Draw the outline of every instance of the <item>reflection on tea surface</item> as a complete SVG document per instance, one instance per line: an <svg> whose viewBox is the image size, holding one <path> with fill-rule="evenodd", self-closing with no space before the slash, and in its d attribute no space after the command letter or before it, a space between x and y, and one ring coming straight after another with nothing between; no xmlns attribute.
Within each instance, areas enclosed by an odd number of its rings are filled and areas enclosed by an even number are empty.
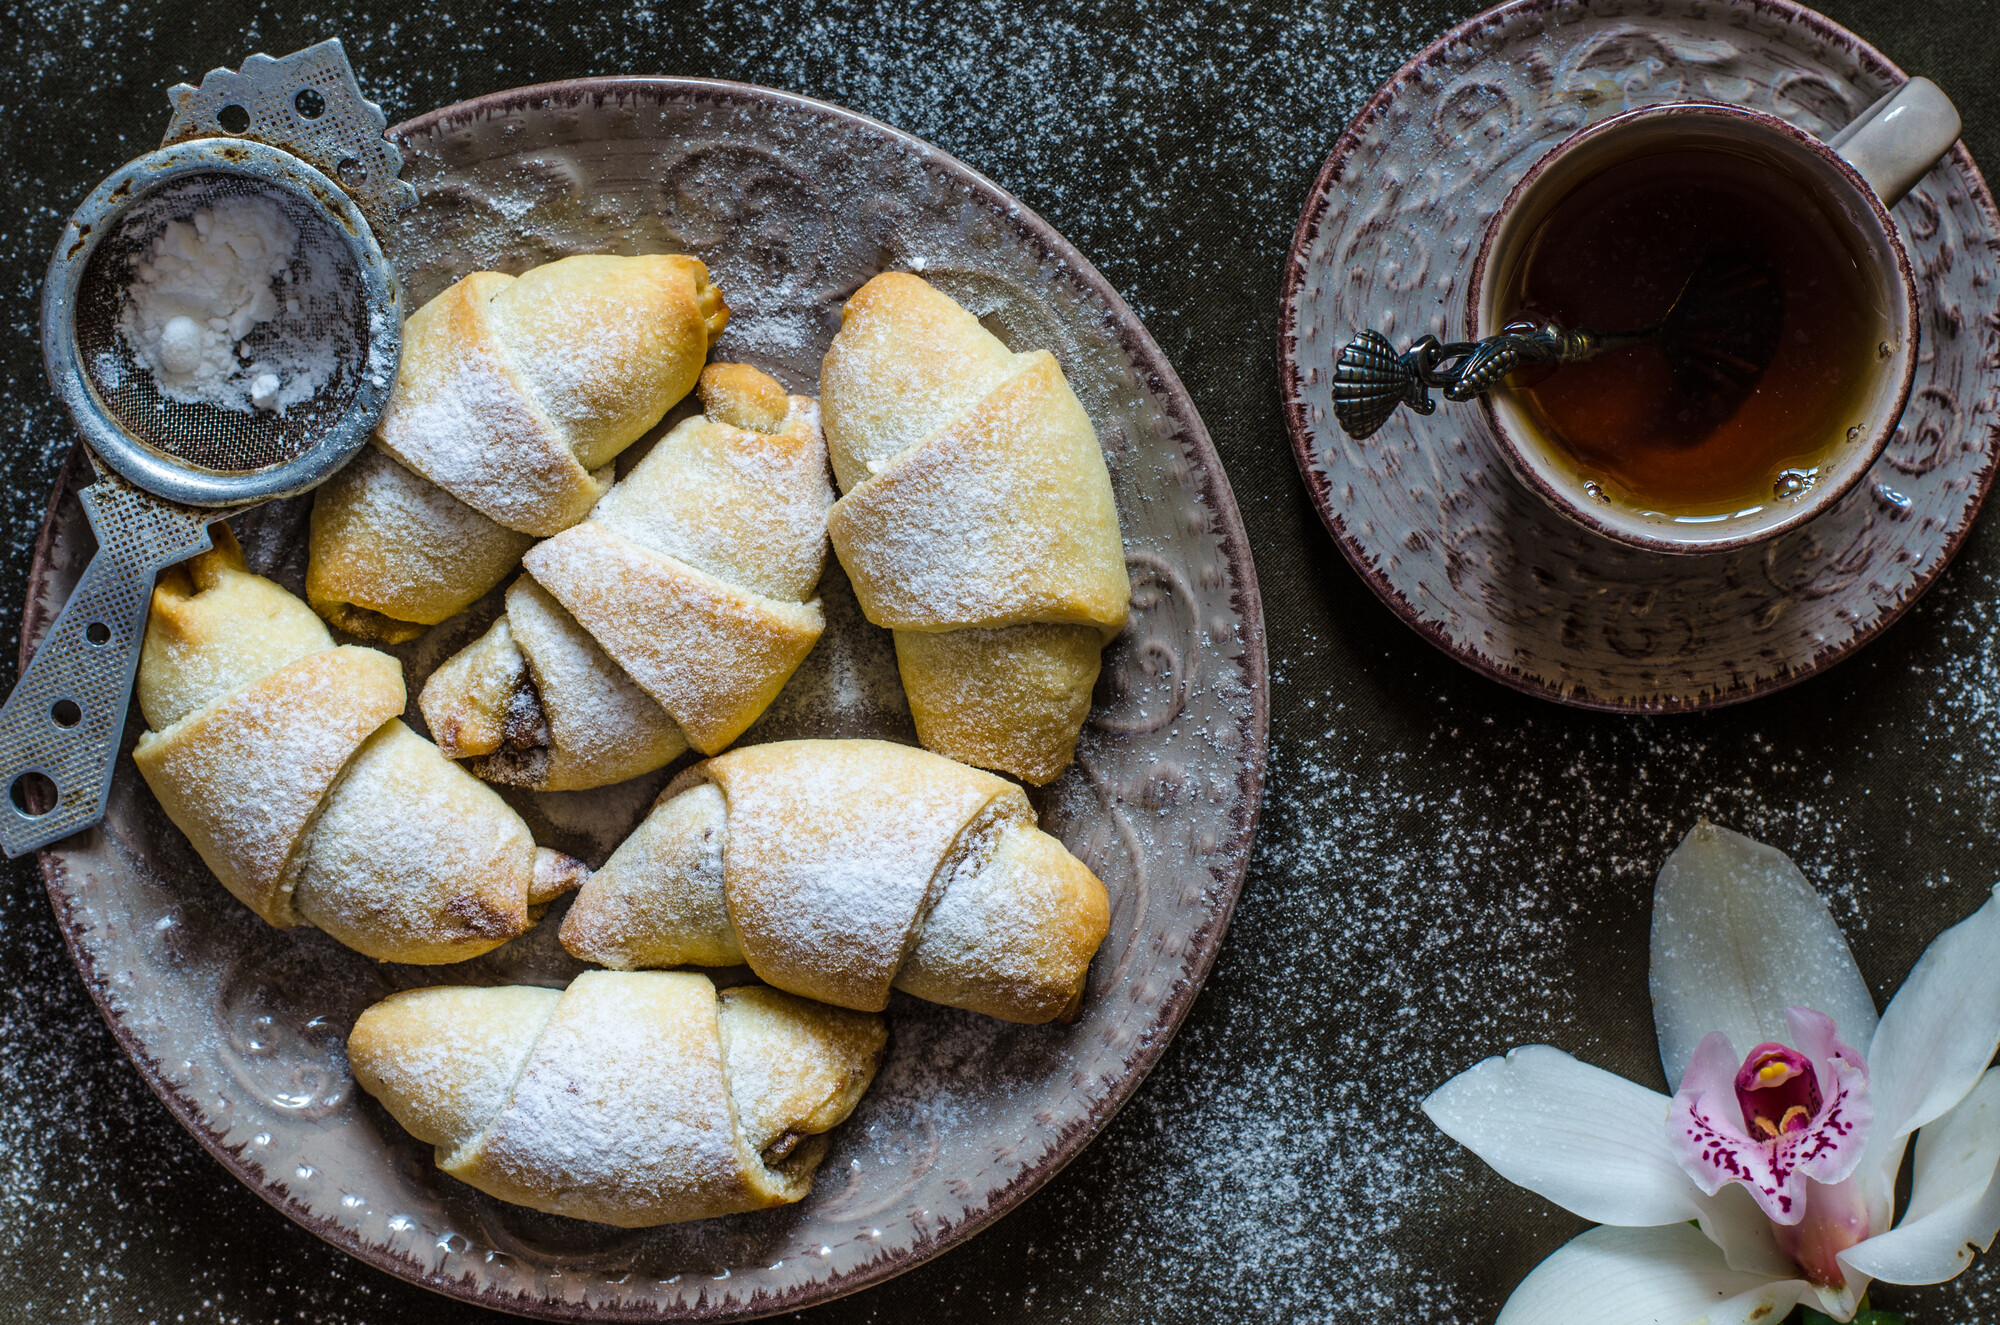
<svg viewBox="0 0 2000 1325"><path fill-rule="evenodd" d="M1549 448L1598 496L1639 511L1699 519L1746 515L1807 492L1860 418L1885 319L1850 226L1827 211L1811 187L1774 162L1724 149L1699 147L1649 153L1612 164L1553 204L1504 280L1499 306L1514 316L1614 332L1659 323L1698 266L1726 254L1774 279L1783 302L1775 353L1749 393L1711 391L1651 343L1611 351L1587 362L1517 375L1510 383Z"/></svg>

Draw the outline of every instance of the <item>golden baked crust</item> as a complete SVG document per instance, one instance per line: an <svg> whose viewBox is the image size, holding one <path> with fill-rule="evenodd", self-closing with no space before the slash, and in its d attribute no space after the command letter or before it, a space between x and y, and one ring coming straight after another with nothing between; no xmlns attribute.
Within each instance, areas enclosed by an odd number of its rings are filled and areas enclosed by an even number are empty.
<svg viewBox="0 0 2000 1325"><path fill-rule="evenodd" d="M514 733L510 717L524 688L532 682L526 660L515 641L510 619L504 612L482 636L433 669L420 698L420 708L433 740L448 757L455 759L473 758L498 752Z"/></svg>
<svg viewBox="0 0 2000 1325"><path fill-rule="evenodd" d="M718 362L703 369L697 388L705 413L715 421L753 432L771 434L780 432L790 411L790 401L782 386L768 375L748 365Z"/></svg>
<svg viewBox="0 0 2000 1325"><path fill-rule="evenodd" d="M746 747L696 765L671 784L642 825L585 884L565 918L560 939L574 956L619 968L741 960L780 990L868 1012L885 1008L891 988L1018 1022L1045 1022L1075 1009L1091 959L1107 931L1109 906L1102 884L1056 840L1039 831L1023 791L1011 782L916 748L870 740L803 740Z"/></svg>
<svg viewBox="0 0 2000 1325"><path fill-rule="evenodd" d="M920 741L955 758L1045 784L1070 763L1098 669L1082 657L1091 636L1050 627L1089 628L1098 649L1124 627L1130 594L1110 477L1088 416L1049 351L1013 354L966 310L916 276L889 272L869 280L843 309L842 326L824 361L821 386L829 453L844 494L828 515L829 534L869 621L893 629Z"/></svg>
<svg viewBox="0 0 2000 1325"><path fill-rule="evenodd" d="M900 676L917 730L927 745L970 764L1006 770L1032 785L1045 785L1070 764L1100 670L1104 635L1094 626L1027 624L990 629L974 628L944 632L896 631L894 637Z"/></svg>
<svg viewBox="0 0 2000 1325"><path fill-rule="evenodd" d="M686 257L579 255L532 269L518 278L490 271L469 274L418 310L407 322L397 386L377 432L382 447L401 462L506 528L545 537L582 520L605 490L591 475L644 433L696 384L711 337L727 322L703 264Z"/></svg>
<svg viewBox="0 0 2000 1325"><path fill-rule="evenodd" d="M142 654L137 690L148 724L133 759L165 811L227 888L266 921L281 927L310 923L369 956L404 962L454 962L478 955L525 931L546 901L581 879L576 861L537 848L519 817L495 794L398 721L406 700L399 661L357 646L338 646L306 605L248 569L227 527L216 526L214 549L161 576Z"/></svg>
<svg viewBox="0 0 2000 1325"><path fill-rule="evenodd" d="M518 280L497 272L475 272L448 288L408 318L397 386L376 432L381 447L404 465L502 526L541 537L581 520L602 493L557 422L542 408L537 391L498 334L498 303L513 294Z"/></svg>
<svg viewBox="0 0 2000 1325"><path fill-rule="evenodd" d="M307 656L207 704L161 732L143 733L134 752L135 762L163 808L230 892L268 922L283 928L299 923L285 871L308 825L354 753L375 730L403 711L405 697L399 661L373 650L346 646Z"/></svg>
<svg viewBox="0 0 2000 1325"><path fill-rule="evenodd" d="M726 907L722 853L727 834L727 804L718 786L701 780L662 797L597 873L599 883L588 899L573 904L562 929L562 940L576 956L616 969L629 970L693 965L719 967L743 964L746 959Z"/></svg>
<svg viewBox="0 0 2000 1325"><path fill-rule="evenodd" d="M873 741L800 741L747 747L702 764L700 774L721 788L728 806L724 861L728 910L750 967L777 987L839 1006L880 1010L930 896L933 880L960 835L991 806L994 816L1032 824L1033 814L1019 788L997 777L902 745Z"/></svg>
<svg viewBox="0 0 2000 1325"><path fill-rule="evenodd" d="M770 989L736 988L718 994L707 977L689 973L595 971L580 975L565 991L513 988L435 988L398 993L362 1012L347 1043L355 1078L412 1134L435 1147L439 1168L500 1199L552 1213L627 1227L642 1227L771 1207L799 1200L808 1192L825 1143L810 1141L847 1118L872 1079L887 1033L878 1017L815 1005Z"/></svg>
<svg viewBox="0 0 2000 1325"><path fill-rule="evenodd" d="M674 428L592 512L592 521L652 550L769 597L794 602L810 599L824 567L827 552L826 521L833 498L816 402L807 396L789 397L780 426L768 434L701 415L686 419ZM776 384L762 374L746 368L774 388Z"/></svg>
<svg viewBox="0 0 2000 1325"><path fill-rule="evenodd" d="M818 639L824 623L814 592L826 558L825 515L833 499L814 400L787 396L773 379L744 365L710 365L705 395L733 418L771 426L769 433L705 415L678 423L598 504L589 520L535 546L522 561L528 574L507 593L511 631L496 630L438 669L420 701L443 748L455 757L480 756L479 776L549 790L596 787L659 768L689 746L714 754L738 737L768 706ZM507 707L526 704L540 715L511 750L504 747Z"/></svg>
<svg viewBox="0 0 2000 1325"><path fill-rule="evenodd" d="M823 360L820 391L830 456L841 491L848 492L883 468L897 456L929 439L1003 383L1015 370L1013 353L961 306L917 276L890 271L868 280L842 308L842 325Z"/></svg>
<svg viewBox="0 0 2000 1325"><path fill-rule="evenodd" d="M1100 881L1052 836L1031 829L999 832L986 865L974 873L956 877L924 921L912 951L899 969L894 985L915 997L1011 1020L1045 1020L1074 1011L1081 996L1081 978L1109 926L1108 898Z"/></svg>
<svg viewBox="0 0 2000 1325"><path fill-rule="evenodd" d="M157 731L171 726L209 701L243 687L303 657L334 647L326 627L303 603L275 583L250 573L228 525L212 524L213 550L163 570L157 579L134 693L149 726Z"/></svg>
<svg viewBox="0 0 2000 1325"><path fill-rule="evenodd" d="M673 718L693 747L707 753L727 747L769 704L823 632L824 620L817 603L786 603L746 590L634 543L594 520L534 547L523 561L527 570L576 620L618 665Z"/></svg>
<svg viewBox="0 0 2000 1325"><path fill-rule="evenodd" d="M1110 486L1092 427L1050 353L1024 355L1017 371L973 408L850 489L829 513L828 533L870 622L893 628L935 630L1045 623L1123 627L1130 595Z"/></svg>
<svg viewBox="0 0 2000 1325"><path fill-rule="evenodd" d="M524 822L492 790L443 757L436 747L393 719L365 741L328 797L293 861L288 878L300 918L367 956L407 963L449 963L481 954L530 929L537 911L532 905L537 849Z"/></svg>
<svg viewBox="0 0 2000 1325"><path fill-rule="evenodd" d="M534 541L533 536L507 529L408 468L372 443L317 490L310 518L310 548L306 585L308 603L327 621L349 634L378 643L401 643L465 609L510 572Z"/></svg>
<svg viewBox="0 0 2000 1325"><path fill-rule="evenodd" d="M518 277L476 271L439 294L408 319L396 386L374 440L379 454L354 475L330 483L316 497L308 597L334 623L379 639L404 637L459 610L505 578L530 538L551 535L584 519L612 482L608 465L694 387L710 344L727 323L728 309L699 261L681 256L578 255L538 267ZM403 474L382 468L392 458Z"/></svg>

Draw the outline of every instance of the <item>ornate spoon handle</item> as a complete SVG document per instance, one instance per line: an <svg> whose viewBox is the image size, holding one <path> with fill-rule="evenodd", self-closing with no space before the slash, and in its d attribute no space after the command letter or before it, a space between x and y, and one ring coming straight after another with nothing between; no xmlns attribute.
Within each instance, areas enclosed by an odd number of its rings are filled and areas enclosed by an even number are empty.
<svg viewBox="0 0 2000 1325"><path fill-rule="evenodd" d="M1427 416L1437 407L1428 390L1441 389L1448 401L1465 402L1487 391L1509 373L1526 366L1580 362L1607 350L1646 339L1652 332L1603 333L1548 324L1540 328L1506 331L1476 342L1441 343L1434 336L1424 335L1399 356L1388 339L1372 329L1364 331L1343 349L1336 363L1333 395L1336 418L1346 435L1359 441L1377 431L1401 404Z"/></svg>

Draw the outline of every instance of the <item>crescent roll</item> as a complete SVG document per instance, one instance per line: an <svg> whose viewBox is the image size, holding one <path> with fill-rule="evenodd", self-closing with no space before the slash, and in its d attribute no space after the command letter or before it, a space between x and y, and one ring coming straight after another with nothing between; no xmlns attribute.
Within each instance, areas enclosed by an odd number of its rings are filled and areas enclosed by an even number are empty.
<svg viewBox="0 0 2000 1325"><path fill-rule="evenodd" d="M872 1080L887 1034L880 1017L826 1007L767 988L746 986L717 991L707 977L693 973L591 971L561 990L526 987L440 987L400 992L364 1010L347 1040L355 1079L411 1134L435 1147L437 1167L493 1197L546 1212L625 1227L642 1227L766 1208L802 1200L827 1149L826 1132L847 1118Z"/></svg>
<svg viewBox="0 0 2000 1325"><path fill-rule="evenodd" d="M825 517L833 498L814 400L786 394L776 381L748 366L717 364L704 370L699 388L707 413L683 421L598 503L589 520L535 546L524 559L526 573L508 589L506 612L484 636L434 671L419 700L427 723L447 756L476 759L473 770L488 780L554 791L596 787L658 769L691 746L708 755L725 748L763 712L817 641L825 624L814 592L826 558Z"/></svg>
<svg viewBox="0 0 2000 1325"><path fill-rule="evenodd" d="M1072 1014L1080 1006L1088 965L1107 931L1109 907L1104 885L1054 838L1040 831L1024 792L1011 782L915 748L874 740L800 740L745 747L695 765L670 784L645 821L581 887L559 934L573 956L617 969L746 963L773 987L838 1006L876 1012L886 1007L892 986L920 998L1026 1024Z"/></svg>
<svg viewBox="0 0 2000 1325"><path fill-rule="evenodd" d="M1130 589L1109 475L1090 420L1049 351L1014 354L958 304L914 275L887 272L866 282L843 308L842 325L823 361L821 389L827 442L842 496L829 515L829 534L868 620L893 631L903 681L921 743L959 761L1008 772L1035 786L1049 782L1070 763L1100 665L1101 648L1125 626Z"/></svg>
<svg viewBox="0 0 2000 1325"><path fill-rule="evenodd" d="M536 846L525 824L504 801L400 722L406 696L399 660L374 650L336 644L308 606L269 580L250 573L232 535L218 524L214 548L160 575L135 687L148 730L139 740L133 758L163 809L230 893L275 927L313 925L369 957L408 963L454 962L477 956L526 931L549 901L575 886L585 871L579 861Z"/></svg>
<svg viewBox="0 0 2000 1325"><path fill-rule="evenodd" d="M396 387L371 445L315 494L306 595L316 611L342 630L379 642L401 642L463 609L505 578L534 540L579 524L610 485L610 463L693 388L711 342L726 326L729 310L701 262L684 256L577 255L535 268L518 277L476 271L445 290L408 318Z"/></svg>

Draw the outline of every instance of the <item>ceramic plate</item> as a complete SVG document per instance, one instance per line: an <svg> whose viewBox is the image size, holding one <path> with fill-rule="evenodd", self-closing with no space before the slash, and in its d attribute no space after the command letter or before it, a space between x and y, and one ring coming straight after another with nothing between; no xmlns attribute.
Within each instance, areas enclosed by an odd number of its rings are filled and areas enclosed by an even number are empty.
<svg viewBox="0 0 2000 1325"><path fill-rule="evenodd" d="M1168 1042L1213 961L1246 867L1265 763L1267 675L1254 569L1230 491L1202 422L1156 343L1093 268L1047 225L993 183L921 141L837 108L762 88L706 80L606 78L511 91L451 107L393 129L422 201L382 238L416 305L476 268L516 271L575 252L687 252L706 260L736 312L713 357L753 363L809 393L845 297L878 270L920 270L1016 348L1053 348L1092 416L1112 468L1134 586L1134 623L1111 647L1075 766L1035 797L1045 825L1102 876L1114 900L1110 935L1092 967L1084 1014L1074 1026L1019 1027L895 996L891 1047L874 1087L835 1138L811 1196L798 1207L630 1232L496 1203L436 1171L429 1153L353 1087L342 1044L357 1011L395 988L441 983L566 983L579 968L554 942L559 910L529 935L478 961L447 968L381 966L309 930L270 930L220 888L121 757L104 826L43 852L43 870L59 920L90 990L144 1076L191 1133L254 1190L310 1231L390 1273L466 1301L553 1320L738 1319L801 1307L876 1283L950 1247L1023 1200L1080 1150L1132 1093ZM830 626L816 650L745 742L822 734L913 739L886 632L867 626L834 562L821 586ZM599 863L643 814L666 773L597 792L511 796L544 842ZM89 471L72 456L36 552L24 636L37 639L74 583L92 543L73 493ZM257 569L301 589L308 498L260 508L235 522ZM401 651L415 696L426 673L499 610L495 597Z"/></svg>
<svg viewBox="0 0 2000 1325"><path fill-rule="evenodd" d="M1511 187L1546 150L1586 125L1631 108L1673 101L1721 101L1766 111L1825 138L1906 77L1857 36L1787 0L1520 0L1480 15L1429 46L1379 91L1336 145L1309 197L1288 262L1281 303L1281 383L1296 456L1322 518L1358 571L1395 612L1451 655L1508 685L1569 704L1625 711L1692 709L1739 701L1791 684L1843 658L1888 627L1936 578L1967 532L1993 479L2000 371L1987 311L2000 277L2000 213L1963 145L1932 170L1893 212L1917 275L1923 310L1918 370L1908 407L1882 458L1843 501L1809 524L1752 549L1698 556L1662 556L1608 541L1559 516L1511 476L1481 410L1444 403L1428 419L1404 410L1365 442L1345 438L1331 416L1332 367L1341 347L1367 326L1403 345L1423 334L1465 339L1467 286L1482 235Z"/></svg>

